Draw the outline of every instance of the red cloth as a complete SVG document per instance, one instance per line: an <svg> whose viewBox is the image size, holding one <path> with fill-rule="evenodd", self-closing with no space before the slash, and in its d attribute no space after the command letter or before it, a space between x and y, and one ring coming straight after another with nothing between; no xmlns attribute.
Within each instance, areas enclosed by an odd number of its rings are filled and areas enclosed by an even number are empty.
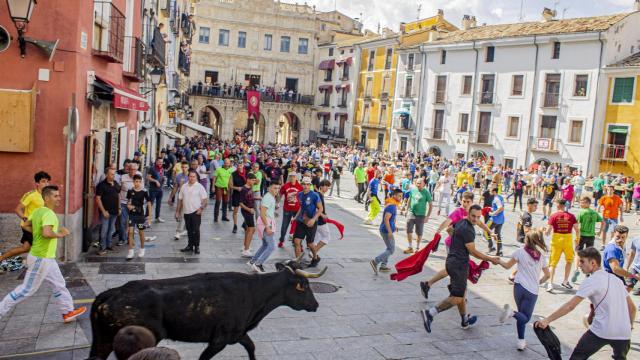
<svg viewBox="0 0 640 360"><path fill-rule="evenodd" d="M482 210L482 214L483 216L487 216L487 214L489 214L492 210L492 208L490 207L484 207Z"/></svg>
<svg viewBox="0 0 640 360"><path fill-rule="evenodd" d="M344 235L344 225L341 223L335 220L327 218L325 221L328 225L329 224L335 225L340 234L340 238L338 239L342 240ZM297 227L297 222L294 218L291 222L290 233L292 235L294 234Z"/></svg>
<svg viewBox="0 0 640 360"><path fill-rule="evenodd" d="M412 275L417 274L421 272L430 253L439 242L441 238L440 234L435 234L433 239L422 249L410 256L402 260L395 264L396 273L390 275L391 280L401 281Z"/></svg>
<svg viewBox="0 0 640 360"><path fill-rule="evenodd" d="M469 260L469 269L468 280L475 284L477 283L483 271L489 268L489 264L488 262L483 260L480 264L476 264L473 260Z"/></svg>
<svg viewBox="0 0 640 360"><path fill-rule="evenodd" d="M247 105L248 117L253 117L257 124L260 117L260 92L253 90L249 90L247 93Z"/></svg>

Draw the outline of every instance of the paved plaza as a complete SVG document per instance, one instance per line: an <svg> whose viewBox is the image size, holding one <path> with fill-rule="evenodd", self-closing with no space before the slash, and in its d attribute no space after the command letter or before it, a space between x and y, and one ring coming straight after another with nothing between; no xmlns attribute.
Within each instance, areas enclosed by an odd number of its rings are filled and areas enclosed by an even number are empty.
<svg viewBox="0 0 640 360"><path fill-rule="evenodd" d="M431 335L424 331L419 311L447 296L446 280L433 287L427 302L420 293L418 283L444 265L444 247L430 257L423 273L401 282L391 281L387 274L374 275L368 261L383 250L384 246L375 226L363 225L364 207L352 200L354 187L351 174L344 174L342 181L342 197L327 198L328 216L346 223L345 240L338 240L334 231L334 242L321 250L321 267L325 265L330 269L317 281L337 286L339 291L332 293L315 293L320 305L316 313L299 312L280 307L264 319L258 328L249 333L256 345L257 356L261 359L364 359L368 360L385 359L546 359L546 354L529 325L527 332L528 349L523 352L516 351L515 319L500 324L497 318L504 302L513 304L512 287L507 280L508 272L500 268L493 267L484 273L478 284L470 286L469 311L479 317L476 327L462 331L457 311L452 310L437 316ZM63 271L76 303L89 306L95 294L137 279L157 279L189 275L200 272L234 271L247 272L246 259L239 258L243 233L231 234L232 223L213 223L213 206L208 207L203 218L201 254L185 256L178 250L186 245L186 237L179 241L173 239L176 224L165 193L163 209L164 224L154 224L147 234L158 238L148 244L145 258L126 262L124 246L103 257L95 256L95 248L79 262L63 265ZM44 286L35 296L23 302L8 316L0 321L0 359L83 359L87 357L91 334L88 313L75 323L64 325L51 301L51 291ZM563 354L567 356L585 330L579 317L588 312L588 301L584 301L577 310L552 324L563 345ZM553 295L541 290L534 317L547 315L576 292L557 289ZM508 205L505 229L505 256L516 250L515 231L517 216ZM164 340L161 344L178 350L183 359L197 359L206 344L191 344ZM0 292L3 296L21 282L22 271L0 275ZM245 350L238 344L226 348L215 359L247 359ZM287 243L283 249L277 249L266 265L268 271L273 269L274 262L292 257L293 251L291 244ZM403 258L402 250L406 247L404 218L400 217L400 233L397 237L397 251L392 257L392 264ZM636 324L628 359L640 359L640 325ZM435 211L427 226L427 238L431 238L436 227L445 218L436 216ZM606 348L593 359L610 359L610 349ZM534 217L534 226L542 225L540 212ZM483 251L487 248L478 236L476 245ZM255 251L259 245L255 240L251 248ZM640 303L640 298L634 296L634 302Z"/></svg>

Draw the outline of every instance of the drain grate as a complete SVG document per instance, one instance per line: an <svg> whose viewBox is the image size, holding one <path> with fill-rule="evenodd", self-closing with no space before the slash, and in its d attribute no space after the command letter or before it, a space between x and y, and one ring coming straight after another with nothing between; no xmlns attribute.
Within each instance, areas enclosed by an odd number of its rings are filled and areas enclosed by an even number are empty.
<svg viewBox="0 0 640 360"><path fill-rule="evenodd" d="M111 263L101 263L99 269L99 274L145 274L145 263L131 263L127 264Z"/></svg>
<svg viewBox="0 0 640 360"><path fill-rule="evenodd" d="M314 293L334 293L338 291L339 287L334 285L322 282L311 282L309 283L310 287Z"/></svg>

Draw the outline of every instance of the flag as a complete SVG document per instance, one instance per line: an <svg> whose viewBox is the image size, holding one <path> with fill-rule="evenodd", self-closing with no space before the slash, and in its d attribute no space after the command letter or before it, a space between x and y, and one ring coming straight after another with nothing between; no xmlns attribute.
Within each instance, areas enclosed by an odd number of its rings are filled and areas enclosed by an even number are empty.
<svg viewBox="0 0 640 360"><path fill-rule="evenodd" d="M260 91L250 90L247 93L247 104L248 118L253 117L257 123L260 117Z"/></svg>
<svg viewBox="0 0 640 360"><path fill-rule="evenodd" d="M395 264L396 273L390 275L391 280L401 281L412 275L417 274L421 272L430 253L436 246L439 242L441 238L440 234L437 233L429 244L428 244L422 249L410 256L402 260Z"/></svg>

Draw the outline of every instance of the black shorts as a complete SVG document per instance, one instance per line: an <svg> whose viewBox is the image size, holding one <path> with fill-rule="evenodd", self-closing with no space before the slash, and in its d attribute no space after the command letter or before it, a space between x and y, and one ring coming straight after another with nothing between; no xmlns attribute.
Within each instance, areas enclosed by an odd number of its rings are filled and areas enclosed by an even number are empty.
<svg viewBox="0 0 640 360"><path fill-rule="evenodd" d="M231 205L233 208L241 206L240 205L240 193L234 191L231 197Z"/></svg>
<svg viewBox="0 0 640 360"><path fill-rule="evenodd" d="M476 189L480 189L481 187L481 183L479 182L475 182L474 184L474 188Z"/></svg>
<svg viewBox="0 0 640 360"><path fill-rule="evenodd" d="M20 241L22 243L28 242L32 247L33 243L33 234L23 229L22 228L22 233L23 233L22 237Z"/></svg>
<svg viewBox="0 0 640 360"><path fill-rule="evenodd" d="M450 283L448 286L450 296L455 297L464 297L466 292L469 269L468 263L462 264L458 263L454 263L447 261L445 267L448 274L450 278Z"/></svg>
<svg viewBox="0 0 640 360"><path fill-rule="evenodd" d="M243 210L241 210L241 213L243 217L244 221L247 227L255 227L255 219L253 215L253 214L250 213Z"/></svg>
<svg viewBox="0 0 640 360"><path fill-rule="evenodd" d="M311 227L309 227L305 224L297 220L296 221L296 228L293 239L306 239L306 243L313 243L315 238L316 228L317 230L317 222Z"/></svg>
<svg viewBox="0 0 640 360"><path fill-rule="evenodd" d="M577 251L584 249L588 247L593 247L594 245L595 236L589 236L581 235L580 238L579 243L575 248L576 252Z"/></svg>
<svg viewBox="0 0 640 360"><path fill-rule="evenodd" d="M144 230L145 229L145 225L146 219L144 215L140 214L135 214L129 213L129 226L132 226L140 230Z"/></svg>
<svg viewBox="0 0 640 360"><path fill-rule="evenodd" d="M552 205L553 201L553 198L551 198L545 197L543 201L543 206L550 205Z"/></svg>

